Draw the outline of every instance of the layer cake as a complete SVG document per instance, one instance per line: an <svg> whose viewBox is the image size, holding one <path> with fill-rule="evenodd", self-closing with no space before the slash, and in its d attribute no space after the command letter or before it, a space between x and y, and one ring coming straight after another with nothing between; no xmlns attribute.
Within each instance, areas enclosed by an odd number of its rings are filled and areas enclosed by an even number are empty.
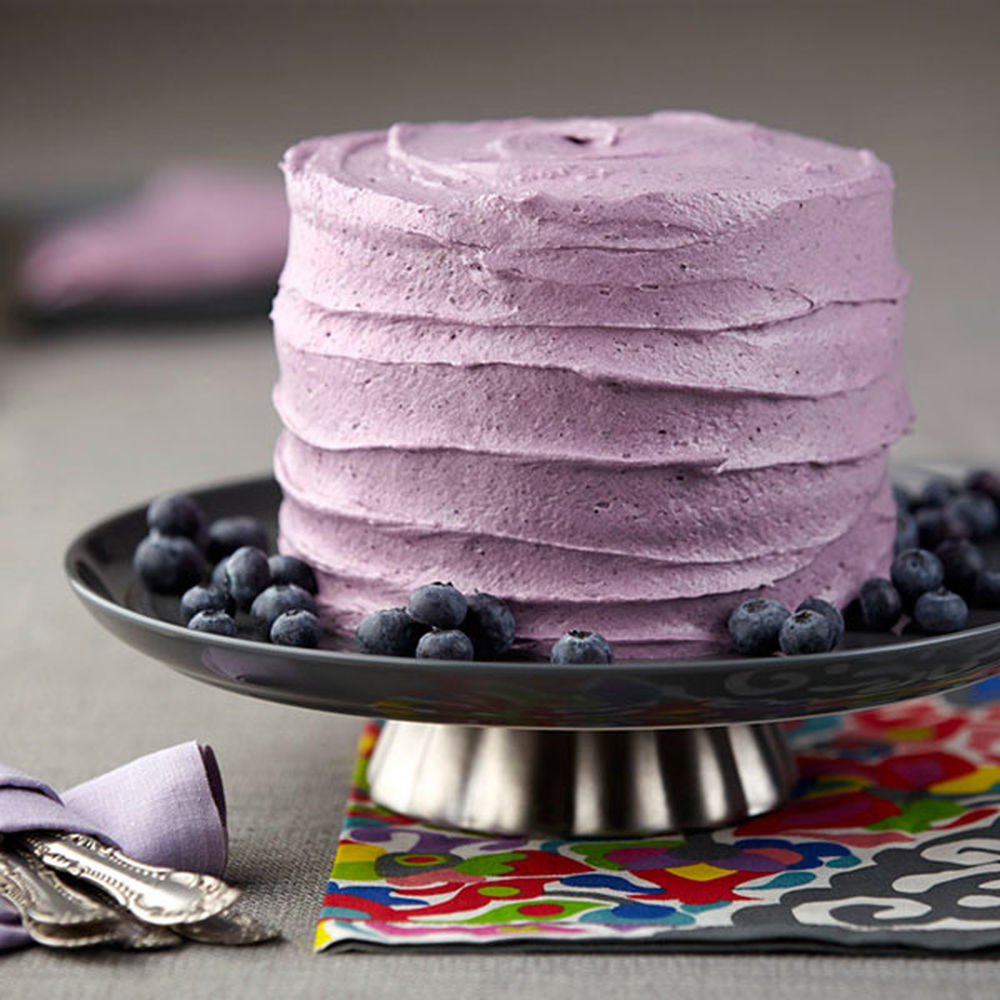
<svg viewBox="0 0 1000 1000"><path fill-rule="evenodd" d="M504 597L518 615L518 647L540 655L568 628L596 629L613 643L618 658L698 654L726 646L726 616L747 595L763 592L792 604L811 593L844 605L865 578L887 570L896 515L886 475L887 448L912 421L901 364L901 303L908 281L892 250L892 174L872 153L701 114L662 111L645 117L415 124L308 140L290 149L283 162L291 211L289 252L272 312L281 374L273 396L284 427L274 462L281 488L280 546L311 561L320 578L320 604L329 624L348 631L370 610L402 604L412 588L437 578Z"/></svg>

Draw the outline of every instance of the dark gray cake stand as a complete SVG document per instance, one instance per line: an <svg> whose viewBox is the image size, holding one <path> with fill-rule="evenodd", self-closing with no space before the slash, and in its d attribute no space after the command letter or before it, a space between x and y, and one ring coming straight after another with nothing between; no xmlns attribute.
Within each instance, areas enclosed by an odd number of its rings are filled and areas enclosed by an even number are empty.
<svg viewBox="0 0 1000 1000"><path fill-rule="evenodd" d="M371 796L383 806L436 824L504 834L529 833L580 837L651 833L723 826L777 807L790 796L797 772L780 721L855 711L940 692L976 682L1000 672L1000 612L975 612L967 630L937 637L849 632L842 647L831 653L807 656L618 662L612 665L556 665L535 661L473 662L419 660L359 654L347 639L310 650L275 646L245 638L227 638L188 630L180 623L177 598L154 597L133 577L132 552L145 531L145 506L116 515L86 530L68 548L65 563L71 586L97 620L123 641L195 679L241 694L326 711L386 719L369 766ZM247 513L274 527L280 493L272 479L261 479L191 491L212 517Z"/></svg>

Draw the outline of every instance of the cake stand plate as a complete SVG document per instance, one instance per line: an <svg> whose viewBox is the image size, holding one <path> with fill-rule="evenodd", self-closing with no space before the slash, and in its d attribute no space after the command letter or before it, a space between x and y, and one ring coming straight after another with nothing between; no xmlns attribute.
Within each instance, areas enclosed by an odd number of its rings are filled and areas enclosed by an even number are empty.
<svg viewBox="0 0 1000 1000"><path fill-rule="evenodd" d="M83 532L69 547L64 563L72 588L97 620L121 640L197 680L254 697L326 711L386 719L369 768L372 798L389 808L440 824L491 832L587 836L649 833L723 826L785 802L797 777L779 721L855 711L966 686L1000 672L1000 612L975 611L968 629L945 636L851 632L838 650L821 655L754 658L723 656L696 659L560 665L537 661L459 662L372 656L353 651L351 638L331 638L316 650L281 647L246 638L213 636L183 627L176 598L152 596L132 574L132 552L146 531L144 505L109 518ZM253 515L274 530L281 493L273 479L265 478L189 491L212 518L236 514Z"/></svg>

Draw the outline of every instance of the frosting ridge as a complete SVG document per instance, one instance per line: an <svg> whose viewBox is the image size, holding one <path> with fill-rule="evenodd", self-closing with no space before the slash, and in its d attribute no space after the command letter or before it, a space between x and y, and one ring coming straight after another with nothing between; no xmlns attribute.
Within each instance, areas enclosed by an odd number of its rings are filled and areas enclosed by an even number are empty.
<svg viewBox="0 0 1000 1000"><path fill-rule="evenodd" d="M516 606L522 647L540 650L570 627L598 628L633 655L664 655L724 642L721 611L765 587L796 602L811 592L846 601L865 577L885 570L894 524L885 473L887 449L913 420L901 364L902 300L909 282L892 249L892 173L872 153L701 114L669 111L638 117L397 124L387 130L305 140L282 161L292 215L289 250L273 312L280 375L273 398L285 428L274 458L283 493L281 545L311 559L321 571L321 603L331 619L349 628L367 611L403 601L408 590L435 577L495 592Z"/></svg>

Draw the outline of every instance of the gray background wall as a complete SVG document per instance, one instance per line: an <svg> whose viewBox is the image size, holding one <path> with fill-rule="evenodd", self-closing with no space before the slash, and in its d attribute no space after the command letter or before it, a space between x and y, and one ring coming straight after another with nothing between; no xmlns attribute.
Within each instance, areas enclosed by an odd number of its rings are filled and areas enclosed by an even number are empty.
<svg viewBox="0 0 1000 1000"><path fill-rule="evenodd" d="M901 454L979 458L998 465L998 209L997 45L1000 5L783 3L771 5L564 3L364 4L220 3L0 1L0 208L117 188L176 157L207 157L272 170L284 146L306 134L386 124L394 119L642 111L659 107L700 108L873 148L894 166L898 180L898 246L914 275L907 352L920 426ZM227 322L16 333L0 319L0 566L7 582L0 605L0 755L63 788L138 755L194 737L215 746L229 799L233 880L244 886L246 909L284 929L285 944L257 950L189 948L178 954L137 956L109 952L56 958L39 949L0 959L0 994L19 998L294 996L393 997L660 996L666 984L676 1000L884 998L996 997L996 965L980 960L770 955L432 955L419 952L312 959L308 949L350 779L357 721L239 697L179 677L105 633L83 611L62 580L61 557L68 540L88 523L163 491L267 470L277 428L267 397L275 367L265 315Z"/></svg>
<svg viewBox="0 0 1000 1000"><path fill-rule="evenodd" d="M992 427L1000 413L991 374L1000 358L997 333L1000 146L1000 3L903 2L658 3L487 2L334 3L104 2L0 2L0 203L43 198L129 182L169 158L210 157L272 170L284 147L304 135L385 124L400 119L639 112L664 107L701 109L872 148L894 167L898 183L897 238L900 255L915 276L908 322L907 361L920 420L917 437L902 445L902 454L987 456L994 451Z"/></svg>

